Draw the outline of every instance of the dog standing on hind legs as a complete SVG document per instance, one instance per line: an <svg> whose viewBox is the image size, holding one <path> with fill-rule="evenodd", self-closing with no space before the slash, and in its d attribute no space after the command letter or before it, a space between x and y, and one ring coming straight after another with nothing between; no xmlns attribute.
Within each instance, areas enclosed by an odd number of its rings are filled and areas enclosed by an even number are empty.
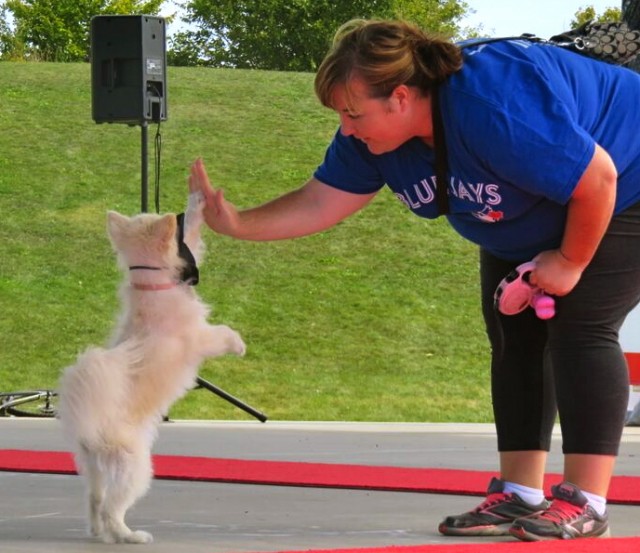
<svg viewBox="0 0 640 553"><path fill-rule="evenodd" d="M198 282L197 263L205 251L200 236L204 198L191 179L188 205L185 216L142 214L129 218L114 212L108 212L108 233L125 276L121 289L121 314L108 348L93 347L81 354L75 364L65 369L60 382L59 417L65 432L72 443L78 472L84 477L88 494L90 533L107 543L151 543L152 535L146 531L129 529L124 520L129 508L149 490L153 474L151 452L158 425L173 403L193 387L199 366L204 359L231 353L244 356L245 345L238 333L224 325L213 326L207 323L209 309L200 300L191 285Z"/></svg>

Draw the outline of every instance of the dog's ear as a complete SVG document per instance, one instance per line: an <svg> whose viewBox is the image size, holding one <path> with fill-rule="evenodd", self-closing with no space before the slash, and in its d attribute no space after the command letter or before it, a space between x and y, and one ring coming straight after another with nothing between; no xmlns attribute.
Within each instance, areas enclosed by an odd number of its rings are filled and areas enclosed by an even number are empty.
<svg viewBox="0 0 640 553"><path fill-rule="evenodd" d="M108 233L113 241L117 236L121 235L123 229L127 224L129 222L129 218L120 214L120 213L113 211L107 211L107 229Z"/></svg>
<svg viewBox="0 0 640 553"><path fill-rule="evenodd" d="M158 230L158 235L162 240L164 242L170 242L175 240L177 229L177 222L175 214L166 214L156 222L156 227Z"/></svg>

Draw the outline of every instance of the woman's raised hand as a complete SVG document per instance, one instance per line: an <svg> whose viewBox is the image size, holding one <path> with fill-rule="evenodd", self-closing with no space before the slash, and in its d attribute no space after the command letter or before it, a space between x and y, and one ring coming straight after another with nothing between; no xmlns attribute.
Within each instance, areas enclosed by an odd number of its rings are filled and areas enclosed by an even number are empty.
<svg viewBox="0 0 640 553"><path fill-rule="evenodd" d="M210 182L202 159L198 158L193 163L188 181L190 193L200 190L205 197L204 219L208 226L213 230L221 234L232 236L237 236L239 228L239 218L237 210L231 203L226 201L222 190L214 188Z"/></svg>

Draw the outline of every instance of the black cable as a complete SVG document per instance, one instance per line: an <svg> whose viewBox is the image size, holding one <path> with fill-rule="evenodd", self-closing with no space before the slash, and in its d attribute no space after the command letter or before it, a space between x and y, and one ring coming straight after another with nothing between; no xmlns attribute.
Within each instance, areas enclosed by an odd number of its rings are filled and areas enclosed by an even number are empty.
<svg viewBox="0 0 640 553"><path fill-rule="evenodd" d="M154 141L155 148L154 149L155 184L155 201L156 213L160 214L160 175L161 161L162 139L160 131L160 120L158 123Z"/></svg>
<svg viewBox="0 0 640 553"><path fill-rule="evenodd" d="M154 140L154 157L155 181L154 185L155 193L155 203L156 213L160 214L160 173L161 161L162 139L160 130L161 126L161 120L162 96L158 88L152 83L148 83L147 92L152 92L158 101L157 108L158 108L157 113L152 109L152 119L156 120L157 124L157 128ZM154 118L157 114L157 120Z"/></svg>

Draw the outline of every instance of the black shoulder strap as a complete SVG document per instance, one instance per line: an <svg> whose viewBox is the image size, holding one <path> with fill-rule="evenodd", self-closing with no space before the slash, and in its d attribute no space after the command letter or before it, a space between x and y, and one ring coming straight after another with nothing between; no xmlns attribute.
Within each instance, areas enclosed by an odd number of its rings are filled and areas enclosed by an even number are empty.
<svg viewBox="0 0 640 553"><path fill-rule="evenodd" d="M525 40L525 41L541 43L550 43L550 41L554 39L546 40L529 33L523 33L523 34L515 36L492 37L476 39L471 39L462 43L457 43L457 46L462 49L475 47L496 42L520 40L521 41Z"/></svg>
<svg viewBox="0 0 640 553"><path fill-rule="evenodd" d="M436 201L439 215L445 215L449 213L449 202L447 188L447 172L448 168L447 151L439 97L439 87L434 87L431 93L432 99L432 119L436 177Z"/></svg>
<svg viewBox="0 0 640 553"><path fill-rule="evenodd" d="M435 158L436 182L436 201L439 215L445 215L450 213L447 182L448 160L446 143L438 87L434 87L431 93L432 99L432 113L433 135ZM533 35L523 34L523 35L511 37L500 37L475 40L463 45L458 45L462 48L472 47L495 42L509 40L527 40L537 42L542 40Z"/></svg>

